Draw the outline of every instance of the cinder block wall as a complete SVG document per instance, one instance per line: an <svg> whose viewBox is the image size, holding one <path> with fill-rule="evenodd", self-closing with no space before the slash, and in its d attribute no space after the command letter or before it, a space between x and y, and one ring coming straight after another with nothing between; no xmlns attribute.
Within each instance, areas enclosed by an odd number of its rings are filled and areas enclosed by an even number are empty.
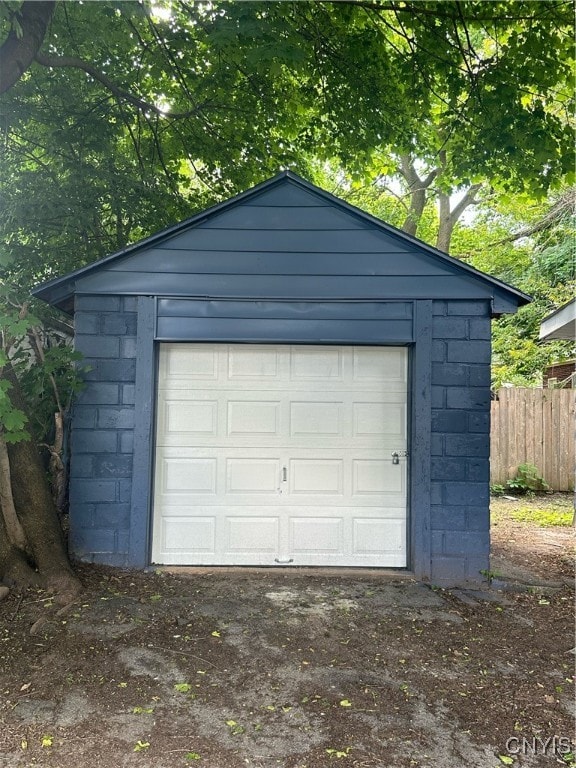
<svg viewBox="0 0 576 768"><path fill-rule="evenodd" d="M490 308L487 301L434 301L432 366L431 483L431 582L442 584L481 580L481 571L489 568L489 518ZM86 386L75 404L71 440L71 532L70 543L73 554L81 559L114 565L129 565L129 533L134 431L134 397L137 312L135 299L130 297L78 296L76 302L76 346L92 369L86 375Z"/></svg>
<svg viewBox="0 0 576 768"><path fill-rule="evenodd" d="M432 395L431 522L432 536L431 547L432 563L431 582L441 584L483 580L480 571L489 569L489 490L490 372L491 347L489 302L438 301L433 306Z"/></svg>
<svg viewBox="0 0 576 768"><path fill-rule="evenodd" d="M77 296L75 308L75 348L85 356L82 364L92 368L84 377L86 385L74 405L71 438L70 495L70 549L77 558L113 565L127 565L132 477L137 310L136 299L129 297L99 296Z"/></svg>

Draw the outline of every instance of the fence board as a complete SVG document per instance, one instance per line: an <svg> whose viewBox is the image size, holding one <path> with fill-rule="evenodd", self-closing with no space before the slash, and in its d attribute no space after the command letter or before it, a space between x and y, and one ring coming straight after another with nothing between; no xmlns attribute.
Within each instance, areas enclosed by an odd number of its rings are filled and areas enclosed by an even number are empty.
<svg viewBox="0 0 576 768"><path fill-rule="evenodd" d="M496 400L492 401L491 412L491 484L504 484L515 476L519 465L525 463L533 464L551 488L558 491L570 491L574 490L575 460L574 421L575 409L575 389L539 389L503 388L498 391Z"/></svg>

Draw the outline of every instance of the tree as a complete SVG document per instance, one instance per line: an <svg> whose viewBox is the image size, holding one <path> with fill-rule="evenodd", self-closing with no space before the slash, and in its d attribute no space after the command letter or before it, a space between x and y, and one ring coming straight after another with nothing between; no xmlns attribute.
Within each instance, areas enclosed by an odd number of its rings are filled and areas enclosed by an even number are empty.
<svg viewBox="0 0 576 768"><path fill-rule="evenodd" d="M23 306L31 285L90 262L270 176L281 167L291 167L314 179L330 163L352 180L347 193L359 197L358 185L374 182L373 190L394 189L395 201L379 199L404 228L448 250L462 212L492 189L543 194L572 171L572 134L566 118L572 100L572 8L568 2L408 2L397 0L279 3L195 3L184 0L109 2L4 2L0 4L0 92L2 196L0 269L16 304ZM18 398L16 381L7 379L8 394ZM48 442L45 435L33 434L35 441ZM12 403L6 414L21 411Z"/></svg>

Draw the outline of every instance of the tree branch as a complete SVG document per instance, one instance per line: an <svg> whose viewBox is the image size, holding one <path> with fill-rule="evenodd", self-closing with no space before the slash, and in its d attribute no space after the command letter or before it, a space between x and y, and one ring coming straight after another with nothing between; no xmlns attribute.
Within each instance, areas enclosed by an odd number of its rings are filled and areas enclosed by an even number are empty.
<svg viewBox="0 0 576 768"><path fill-rule="evenodd" d="M175 113L164 110L126 91L118 86L102 72L91 64L77 57L48 55L38 52L34 57L37 63L49 68L74 68L83 71L99 82L117 98L131 104L141 111L155 114L162 117L172 119L181 119L190 117L200 112L200 107L196 106L184 112Z"/></svg>
<svg viewBox="0 0 576 768"><path fill-rule="evenodd" d="M17 83L30 66L39 50L43 42L49 22L56 6L56 0L49 0L38 2L30 0L23 3L19 11L15 15L16 22L0 48L0 94L4 93Z"/></svg>

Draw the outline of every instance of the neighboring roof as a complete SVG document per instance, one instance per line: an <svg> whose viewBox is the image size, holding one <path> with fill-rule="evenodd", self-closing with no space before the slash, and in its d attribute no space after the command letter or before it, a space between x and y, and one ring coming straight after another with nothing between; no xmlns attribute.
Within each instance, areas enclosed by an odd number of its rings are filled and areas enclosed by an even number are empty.
<svg viewBox="0 0 576 768"><path fill-rule="evenodd" d="M530 301L530 297L505 283L485 274L330 194L289 171L284 172L232 198L98 261L36 287L32 294L72 314L74 293L96 293L178 295L184 290L182 277L196 276L190 284L201 295L215 295L214 291L229 290L222 275L238 276L237 285L243 285L242 278L251 274L250 287L256 286L255 298L266 296L264 284L258 295L258 278L271 269L276 278L285 273L294 276L283 285L297 285L296 275L323 289L316 296L327 299L331 278L351 276L371 278L372 282L356 280L360 295L348 293L340 298L378 299L383 286L400 299L410 277L412 287L419 281L417 298L426 298L425 284L438 286L446 276L453 278L448 298L476 298L476 293L464 290L466 279L482 289L481 297L493 300L493 313L512 311ZM312 299L299 288L294 295L281 298ZM444 298L437 287L429 298ZM398 264L406 264L407 276L398 271ZM341 286L351 281L341 279L331 284ZM251 264L249 268L238 268L240 261ZM322 278L326 283L314 282L313 277Z"/></svg>
<svg viewBox="0 0 576 768"><path fill-rule="evenodd" d="M543 341L563 339L572 340L576 340L576 299L573 299L557 309L542 320L540 327L539 339Z"/></svg>

